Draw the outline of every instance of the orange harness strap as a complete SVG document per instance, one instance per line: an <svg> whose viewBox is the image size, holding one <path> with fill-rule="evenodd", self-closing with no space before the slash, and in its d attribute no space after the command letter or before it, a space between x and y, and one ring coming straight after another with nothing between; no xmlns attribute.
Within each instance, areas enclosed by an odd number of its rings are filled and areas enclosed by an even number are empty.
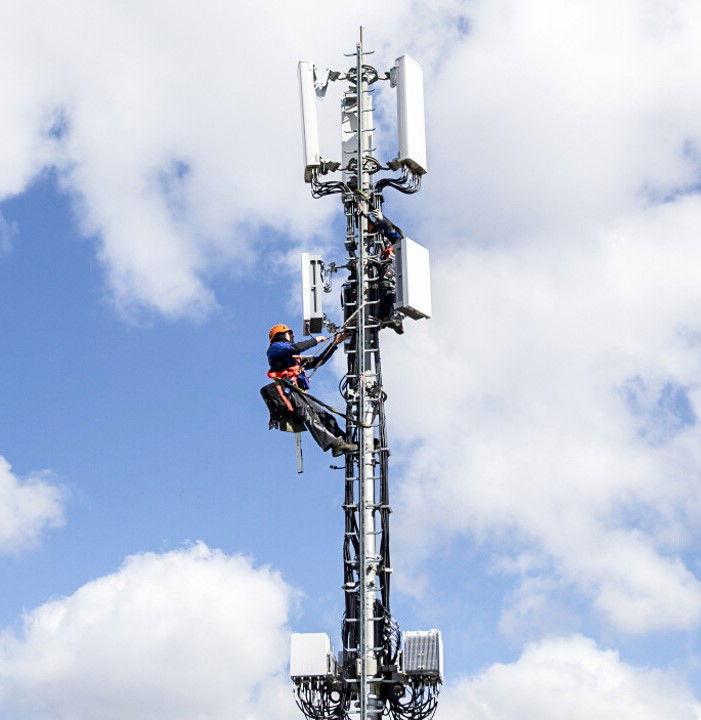
<svg viewBox="0 0 701 720"><path fill-rule="evenodd" d="M301 363L295 365L282 371L268 371L267 376L272 379L277 380L281 378L289 379L296 384L296 378L303 370ZM294 409L279 382L276 382L276 389L285 405L290 412L294 414Z"/></svg>
<svg viewBox="0 0 701 720"><path fill-rule="evenodd" d="M267 376L272 379L285 378L291 378L295 379L302 372L303 368L301 363L296 364L284 370L280 371L276 371L268 370Z"/></svg>

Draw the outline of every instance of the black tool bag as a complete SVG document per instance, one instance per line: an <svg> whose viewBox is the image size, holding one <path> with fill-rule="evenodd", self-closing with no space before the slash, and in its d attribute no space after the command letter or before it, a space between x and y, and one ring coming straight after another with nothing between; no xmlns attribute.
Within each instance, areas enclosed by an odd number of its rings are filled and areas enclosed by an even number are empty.
<svg viewBox="0 0 701 720"><path fill-rule="evenodd" d="M264 386L260 389L260 393L268 409L270 415L269 424L269 429L277 429L287 432L301 432L306 429L304 425L294 412L291 412L288 408L280 394L281 386L275 381Z"/></svg>

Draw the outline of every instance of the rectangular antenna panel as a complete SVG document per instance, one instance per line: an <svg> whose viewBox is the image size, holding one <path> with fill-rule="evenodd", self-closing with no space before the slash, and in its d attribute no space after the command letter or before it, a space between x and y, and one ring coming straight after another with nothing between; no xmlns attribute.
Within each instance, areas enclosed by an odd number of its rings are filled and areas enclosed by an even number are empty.
<svg viewBox="0 0 701 720"><path fill-rule="evenodd" d="M322 270L323 262L321 256L302 253L301 258L302 290L303 330L305 335L314 335L323 332L323 318L322 299L323 289Z"/></svg>
<svg viewBox="0 0 701 720"><path fill-rule="evenodd" d="M429 677L442 682L443 678L443 648L441 632L436 629L425 631L404 631L403 636L402 669L408 676L416 676Z"/></svg>
<svg viewBox="0 0 701 720"><path fill-rule="evenodd" d="M329 636L325 633L293 633L291 637L290 650L290 675L292 679L299 678L315 677L332 678L338 675L338 667L333 648Z"/></svg>
<svg viewBox="0 0 701 720"><path fill-rule="evenodd" d="M300 93L301 114L303 135L304 174L304 181L308 183L312 181L312 169L320 167L320 153L314 75L314 65L308 61L300 61L298 67L298 73Z"/></svg>
<svg viewBox="0 0 701 720"><path fill-rule="evenodd" d="M397 115L399 150L398 162L420 175L427 173L427 163L423 82L423 75L421 67L418 62L408 55L404 55L396 59L395 74L395 80L397 88Z"/></svg>
<svg viewBox="0 0 701 720"><path fill-rule="evenodd" d="M430 318L432 310L431 303L430 266L428 249L409 238L405 236L394 245L395 251L395 266L397 278L396 296L396 309L413 319Z"/></svg>

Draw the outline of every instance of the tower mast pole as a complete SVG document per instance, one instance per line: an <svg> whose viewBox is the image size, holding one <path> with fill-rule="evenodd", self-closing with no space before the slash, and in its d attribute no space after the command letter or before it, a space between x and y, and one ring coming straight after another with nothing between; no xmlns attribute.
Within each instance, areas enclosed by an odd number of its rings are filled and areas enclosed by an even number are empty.
<svg viewBox="0 0 701 720"><path fill-rule="evenodd" d="M297 704L308 720L378 720L385 715L395 720L431 720L442 677L442 643L439 630L401 632L390 611L389 460L380 353L380 328L391 327L401 334L401 317L430 317L430 298L419 296L414 304L399 303L393 253L424 252L413 271L414 287L428 288L428 253L381 214L384 188L390 187L407 194L417 192L426 164L423 142L423 86L420 66L408 55L400 56L391 70L381 74L366 61L363 26L354 52L345 55L356 62L344 73L328 70L324 78L310 61L300 61L299 73L304 133L305 177L315 198L340 193L346 225L345 244L348 255L345 265L327 265L329 275L342 268L349 272L340 292L347 342L343 345L348 367L339 387L346 404L346 430L343 562L344 617L341 630L343 650L338 660L333 653L330 638L324 633L294 633L291 640L291 670ZM399 155L385 166L375 157L372 94L379 79L397 88ZM324 161L319 152L315 99L325 94L328 81L340 80L348 83L342 97L342 162ZM339 328L317 309L313 317L335 331ZM383 177L375 183L375 173L401 169L400 177ZM340 170L343 179L322 181L321 176ZM312 260L303 260L303 277L307 277ZM405 272L400 277L409 288L411 275ZM313 313L305 309L305 328ZM330 279L322 287L330 292Z"/></svg>
<svg viewBox="0 0 701 720"><path fill-rule="evenodd" d="M368 83L363 70L364 59L363 30L361 26L359 41L356 46L357 130L357 159L356 178L358 190L363 191L355 208L358 245L357 282L359 304L364 305L358 315L356 358L359 381L357 418L363 423L358 432L359 446L358 466L359 582L359 690L360 720L368 720L378 712L378 685L371 681L378 671L374 645L374 611L377 569L375 519L375 491L373 454L374 446L373 418L374 414L373 404L367 393L368 385L372 384L374 375L370 356L375 350L368 346L369 307L366 303L368 296L366 225L367 201L363 198L372 196L371 179L364 162L369 150L369 128L366 116L373 109L367 107Z"/></svg>

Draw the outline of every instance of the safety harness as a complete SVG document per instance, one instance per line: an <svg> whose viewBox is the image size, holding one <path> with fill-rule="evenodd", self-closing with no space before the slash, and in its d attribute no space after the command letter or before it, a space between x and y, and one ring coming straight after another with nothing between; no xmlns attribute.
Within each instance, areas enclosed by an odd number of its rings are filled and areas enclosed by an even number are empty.
<svg viewBox="0 0 701 720"><path fill-rule="evenodd" d="M294 409L287 396L283 391L281 383L276 381L285 379L294 389L299 389L297 385L297 378L303 370L302 362L299 362L294 365L281 371L268 371L267 376L275 381L275 387L282 401L285 405L289 412L294 413Z"/></svg>
<svg viewBox="0 0 701 720"><path fill-rule="evenodd" d="M295 378L299 373L291 373L292 367L286 371L275 372L270 371L267 376L275 381L261 388L261 394L271 413L269 428L285 429L285 421L290 422L293 417L281 417L273 402L277 395L291 416L295 416L295 411L287 395L283 390L283 386L289 388L290 392L295 392L306 401L312 401L334 414L347 420L347 415L336 408L322 401L301 388L288 378Z"/></svg>

